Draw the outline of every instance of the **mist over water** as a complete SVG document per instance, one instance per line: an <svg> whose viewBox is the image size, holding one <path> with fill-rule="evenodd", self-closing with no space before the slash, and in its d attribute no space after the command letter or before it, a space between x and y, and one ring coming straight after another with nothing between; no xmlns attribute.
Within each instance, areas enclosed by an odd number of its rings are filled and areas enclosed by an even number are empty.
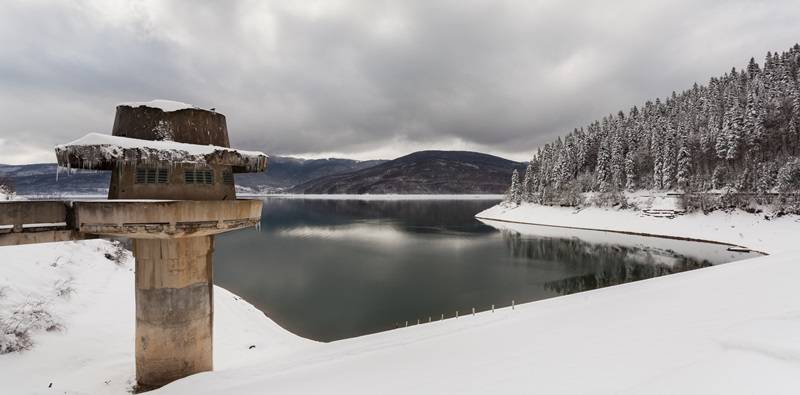
<svg viewBox="0 0 800 395"><path fill-rule="evenodd" d="M494 201L376 201L286 199L270 198L265 201L261 231L250 230L220 235L216 239L215 283L243 297L288 330L311 339L329 341L390 329L409 323L454 316L457 309L463 315L474 307L479 311L516 302L521 303L689 270L749 257L754 255L729 252L721 245L583 231L559 230L539 226L513 225L473 219L474 214L498 202Z"/></svg>

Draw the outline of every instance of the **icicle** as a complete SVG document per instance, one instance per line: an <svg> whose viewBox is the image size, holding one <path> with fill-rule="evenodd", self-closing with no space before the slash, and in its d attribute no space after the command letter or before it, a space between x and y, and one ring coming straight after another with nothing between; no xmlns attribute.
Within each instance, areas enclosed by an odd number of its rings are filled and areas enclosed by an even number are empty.
<svg viewBox="0 0 800 395"><path fill-rule="evenodd" d="M56 169L56 182L58 182L59 178L60 166L61 168L60 164L57 164Z"/></svg>

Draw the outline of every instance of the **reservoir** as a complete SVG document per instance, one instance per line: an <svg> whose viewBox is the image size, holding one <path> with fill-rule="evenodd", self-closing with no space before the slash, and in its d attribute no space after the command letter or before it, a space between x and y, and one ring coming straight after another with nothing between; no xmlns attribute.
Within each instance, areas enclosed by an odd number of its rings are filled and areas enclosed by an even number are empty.
<svg viewBox="0 0 800 395"><path fill-rule="evenodd" d="M260 231L250 230L222 234L216 237L214 282L241 296L289 331L314 340L329 341L352 337L432 320L470 314L473 308L479 311L538 300L685 271L752 257L759 254L728 251L725 245L618 234L476 220L473 215L499 202L495 200L359 200L266 198Z"/></svg>

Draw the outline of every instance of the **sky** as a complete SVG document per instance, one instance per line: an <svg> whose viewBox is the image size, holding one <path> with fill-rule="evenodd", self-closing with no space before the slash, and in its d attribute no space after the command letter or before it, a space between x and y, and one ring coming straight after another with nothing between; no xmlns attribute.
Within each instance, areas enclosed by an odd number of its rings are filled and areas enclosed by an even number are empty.
<svg viewBox="0 0 800 395"><path fill-rule="evenodd" d="M0 12L0 164L55 162L52 146L77 139L89 132L110 133L117 103L170 98L226 114L232 146L281 155L389 160L421 149L452 149L480 151L518 160L528 159L536 148L592 120L692 86L744 64L753 56L761 64L767 51L784 51L800 40L800 0L770 1L653 0L649 1L490 0L238 1L77 1L4 0Z"/></svg>

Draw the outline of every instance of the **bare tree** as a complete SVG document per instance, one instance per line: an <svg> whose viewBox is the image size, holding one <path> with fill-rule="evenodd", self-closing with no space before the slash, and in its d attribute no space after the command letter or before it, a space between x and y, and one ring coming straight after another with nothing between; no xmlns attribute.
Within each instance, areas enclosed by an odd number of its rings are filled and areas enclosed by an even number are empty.
<svg viewBox="0 0 800 395"><path fill-rule="evenodd" d="M0 174L0 196L5 195L10 195L14 193L16 189L14 184L14 180L10 177L9 177L4 174Z"/></svg>

